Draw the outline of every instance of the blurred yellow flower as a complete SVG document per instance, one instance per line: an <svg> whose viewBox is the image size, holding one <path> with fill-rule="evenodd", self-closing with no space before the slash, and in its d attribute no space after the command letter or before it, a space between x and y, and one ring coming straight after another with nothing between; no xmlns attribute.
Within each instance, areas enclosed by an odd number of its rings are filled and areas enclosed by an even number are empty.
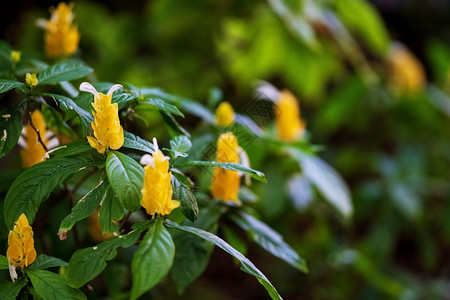
<svg viewBox="0 0 450 300"><path fill-rule="evenodd" d="M227 201L239 202L238 196L240 181L240 174L236 171L228 170L218 167L214 168L211 186L211 192L213 197ZM239 147L237 139L231 132L226 132L228 133L221 134L218 140L217 145L216 161L220 163L224 163L228 162L233 163L239 163Z"/></svg>
<svg viewBox="0 0 450 300"><path fill-rule="evenodd" d="M36 86L38 83L38 81L36 73L26 73L26 75L25 80L27 85L31 87Z"/></svg>
<svg viewBox="0 0 450 300"><path fill-rule="evenodd" d="M157 213L161 215L165 215L170 214L173 209L178 208L181 202L172 199L173 189L171 183L171 172L169 172L169 158L162 153L158 148L157 140L154 137L153 141L155 148L155 152L151 155L147 154L142 157L141 164L147 165L143 168L145 172L142 193L141 206L144 207L149 215L153 215Z"/></svg>
<svg viewBox="0 0 450 300"><path fill-rule="evenodd" d="M300 115L299 103L292 93L286 90L284 90L279 93L278 99L276 101L276 107L277 109L276 118L277 136L282 140L288 142L292 142L297 140L303 135L305 128L305 123L301 120Z"/></svg>
<svg viewBox="0 0 450 300"><path fill-rule="evenodd" d="M414 95L422 92L425 86L426 80L424 67L421 63L407 48L402 45L396 45L390 50L388 59L389 75L389 84L394 92L403 95Z"/></svg>
<svg viewBox="0 0 450 300"><path fill-rule="evenodd" d="M45 29L45 34L44 38L45 42L45 51L48 57L70 56L77 50L80 37L78 31L77 26L72 24L74 17L72 11L73 7L73 3L69 4L69 5L61 1L56 8L52 7L50 8L51 16L50 20L39 20L38 25Z"/></svg>
<svg viewBox="0 0 450 300"><path fill-rule="evenodd" d="M20 61L21 57L21 52L19 51L13 51L15 50L11 51L10 57L13 64L14 65L15 65Z"/></svg>
<svg viewBox="0 0 450 300"><path fill-rule="evenodd" d="M19 145L23 148L20 152L23 167L26 168L45 160L46 149L44 147L39 141L37 131L38 130L42 141L46 148L50 149L58 145L58 141L56 138L52 138L53 134L51 131L47 130L42 113L38 110L34 110L30 117L33 126L30 124L25 125L22 131L22 135L19 140ZM34 126L36 130L33 127Z"/></svg>
<svg viewBox="0 0 450 300"><path fill-rule="evenodd" d="M94 212L89 215L88 220L88 225L89 223L88 229L88 233L92 240L98 243L109 239L115 236L111 233L107 233L103 234L99 221L99 209L97 208ZM112 221L115 222L117 221Z"/></svg>
<svg viewBox="0 0 450 300"><path fill-rule="evenodd" d="M34 247L34 243L32 227L29 224L26 215L22 213L16 222L14 228L9 232L8 241L7 257L10 267L11 276L14 281L17 277L17 273L16 275L14 267L19 267L23 268L30 265L36 258L36 251Z"/></svg>
<svg viewBox="0 0 450 300"><path fill-rule="evenodd" d="M215 112L215 123L219 125L225 127L230 125L234 122L235 118L235 114L233 109L230 103L225 101L221 103L220 103Z"/></svg>
<svg viewBox="0 0 450 300"><path fill-rule="evenodd" d="M112 86L106 95L102 93L98 93L92 85L84 81L80 86L79 90L94 94L94 102L92 105L96 111L92 111L95 120L90 123L94 132L94 137L87 137L89 144L103 155L108 147L114 150L120 149L124 142L124 136L123 129L120 123L118 112L118 107L117 103L111 103L113 92L123 87L119 83Z"/></svg>

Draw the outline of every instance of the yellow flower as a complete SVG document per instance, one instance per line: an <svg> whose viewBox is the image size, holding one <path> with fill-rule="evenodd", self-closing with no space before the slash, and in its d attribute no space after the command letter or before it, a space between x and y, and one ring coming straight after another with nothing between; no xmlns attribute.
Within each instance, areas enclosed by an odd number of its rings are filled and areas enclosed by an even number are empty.
<svg viewBox="0 0 450 300"><path fill-rule="evenodd" d="M225 127L230 125L234 122L235 118L235 114L233 109L230 103L225 101L225 102L220 103L220 104L217 108L215 114L215 123L219 125Z"/></svg>
<svg viewBox="0 0 450 300"><path fill-rule="evenodd" d="M14 65L18 63L20 61L21 57L21 52L19 51L13 51L15 50L11 51L10 57L13 64Z"/></svg>
<svg viewBox="0 0 450 300"><path fill-rule="evenodd" d="M13 267L19 267L23 268L30 265L36 258L36 251L34 247L34 243L32 227L29 224L26 215L22 213L16 222L14 228L9 232L8 241L7 257L10 267L11 277L16 277L13 280L17 278L17 275L13 269Z"/></svg>
<svg viewBox="0 0 450 300"><path fill-rule="evenodd" d="M236 171L228 170L218 167L214 168L211 186L211 193L214 198L219 198L225 201L232 201L238 203L238 196L240 181L240 174ZM231 132L226 132L228 133L221 134L218 140L217 145L216 161L220 163L224 163L228 162L233 163L239 163L239 147L237 139Z"/></svg>
<svg viewBox="0 0 450 300"><path fill-rule="evenodd" d="M38 83L38 81L36 73L26 73L26 75L25 80L27 85L31 87L36 86Z"/></svg>
<svg viewBox="0 0 450 300"><path fill-rule="evenodd" d="M162 153L158 148L156 139L154 137L153 141L155 148L155 152L151 155L147 154L142 157L141 164L145 164L144 171L145 171L142 193L141 206L144 207L149 215L153 215L157 213L161 215L166 215L171 213L171 211L179 206L180 202L172 199L173 189L171 183L171 172L169 172L169 158Z"/></svg>
<svg viewBox="0 0 450 300"><path fill-rule="evenodd" d="M276 114L276 118L277 134L280 139L287 142L297 141L303 134L305 129L305 125L300 116L299 105L297 100L288 90L282 90L279 94L276 104L278 113Z"/></svg>
<svg viewBox="0 0 450 300"><path fill-rule="evenodd" d="M23 167L26 168L45 160L46 151L43 145L39 142L37 133L30 123L24 126L22 131L22 135L19 140L19 145L23 148L20 152L22 160ZM39 132L39 134L44 145L49 149L50 149L58 145L58 141L56 138L52 138L53 133L45 128L46 127L42 113L38 110L35 110L31 115L31 121L33 125Z"/></svg>
<svg viewBox="0 0 450 300"><path fill-rule="evenodd" d="M88 233L92 240L98 243L109 239L115 236L113 235L115 234L107 233L103 234L99 221L99 209L96 209L94 212L89 215L88 220L89 227L88 228ZM112 221L115 222L117 221Z"/></svg>
<svg viewBox="0 0 450 300"><path fill-rule="evenodd" d="M96 111L92 111L95 120L90 123L94 132L94 137L87 137L89 144L103 155L108 147L114 150L120 149L124 142L124 135L122 125L121 127L118 112L118 107L117 103L111 103L112 95L118 89L123 88L119 83L112 86L106 95L102 93L98 93L92 85L84 81L80 86L79 90L94 94L94 102L92 105Z"/></svg>
<svg viewBox="0 0 450 300"><path fill-rule="evenodd" d="M78 31L77 26L72 24L73 19L74 17L72 11L73 7L73 3L69 4L69 5L61 1L56 8L52 7L50 8L51 16L50 20L39 20L38 25L45 29L45 34L44 38L45 42L45 49L47 56L51 57L66 56L72 55L77 49L80 37Z"/></svg>
<svg viewBox="0 0 450 300"><path fill-rule="evenodd" d="M392 90L396 93L403 95L412 95L417 94L423 91L426 81L424 68L420 61L405 47L401 45L396 45L391 50L388 57L389 75L389 82Z"/></svg>

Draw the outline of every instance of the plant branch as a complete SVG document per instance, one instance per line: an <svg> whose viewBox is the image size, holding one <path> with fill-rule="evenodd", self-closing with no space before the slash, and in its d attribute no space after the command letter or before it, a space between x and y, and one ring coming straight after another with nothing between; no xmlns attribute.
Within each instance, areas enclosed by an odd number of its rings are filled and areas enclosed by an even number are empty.
<svg viewBox="0 0 450 300"><path fill-rule="evenodd" d="M46 152L48 152L48 148L47 147L43 141L41 136L40 133L39 129L37 129L34 125L32 119L31 114L32 113L28 112L28 117L30 126L31 126L36 133L38 138L39 143L41 144Z"/></svg>

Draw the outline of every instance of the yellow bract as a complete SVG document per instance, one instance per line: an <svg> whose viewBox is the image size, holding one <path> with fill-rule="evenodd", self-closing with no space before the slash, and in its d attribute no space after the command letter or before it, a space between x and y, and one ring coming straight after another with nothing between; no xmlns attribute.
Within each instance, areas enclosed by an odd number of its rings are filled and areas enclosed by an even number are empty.
<svg viewBox="0 0 450 300"><path fill-rule="evenodd" d="M38 83L38 81L36 73L27 73L25 79L27 85L31 87L36 86Z"/></svg>
<svg viewBox="0 0 450 300"><path fill-rule="evenodd" d="M23 213L18 219L13 229L9 232L8 241L7 257L9 264L15 267L19 267L23 268L31 264L36 258L36 251L34 247L33 231L29 224L26 216Z"/></svg>
<svg viewBox="0 0 450 300"><path fill-rule="evenodd" d="M21 57L21 52L19 51L13 51L15 50L11 51L10 57L13 64L14 65L18 63L20 61Z"/></svg>
<svg viewBox="0 0 450 300"><path fill-rule="evenodd" d="M154 138L155 152L151 155L144 155L140 162L147 165L143 168L145 172L142 193L141 206L144 207L149 215L153 215L157 213L161 215L166 215L171 213L171 211L179 206L180 202L172 199L173 189L171 183L171 172L169 172L169 158L163 155L163 154L158 148L156 140Z"/></svg>
<svg viewBox="0 0 450 300"><path fill-rule="evenodd" d="M89 144L103 155L108 147L114 150L120 149L124 142L124 135L122 125L121 127L118 112L118 107L117 103L111 103L113 92L123 87L117 84L112 86L106 95L102 93L98 93L93 86L86 82L85 82L80 85L80 90L92 93L94 96L94 102L92 105L96 111L92 111L95 120L90 123L94 132L94 137L87 137Z"/></svg>
<svg viewBox="0 0 450 300"><path fill-rule="evenodd" d="M72 24L72 22L74 17L72 11L73 7L73 3L68 5L61 1L56 8L52 7L50 8L51 16L50 20L44 20L39 23L45 30L45 49L47 56L51 57L66 56L72 55L77 49L80 37L78 31L77 26Z"/></svg>
<svg viewBox="0 0 450 300"><path fill-rule="evenodd" d="M230 201L239 202L238 196L240 181L240 177L237 171L228 170L218 167L214 168L211 186L211 193L214 198L219 198L225 201ZM220 163L224 163L228 162L233 163L239 163L239 147L237 139L230 131L221 135L218 140L217 145L216 161Z"/></svg>
<svg viewBox="0 0 450 300"><path fill-rule="evenodd" d="M24 126L23 133L25 140L23 143L23 148L20 152L23 167L26 168L36 164L42 161L46 151L41 143L39 142L37 133L30 124ZM31 120L34 127L38 130L41 137L42 142L48 147L49 140L44 119L42 114L39 110L35 110L31 115Z"/></svg>
<svg viewBox="0 0 450 300"><path fill-rule="evenodd" d="M424 68L420 61L407 49L404 46L398 45L392 48L390 52L388 61L389 65L389 83L394 92L404 95L412 95L417 94L423 91L426 81Z"/></svg>
<svg viewBox="0 0 450 300"><path fill-rule="evenodd" d="M282 141L290 142L298 140L303 134L305 129L305 125L300 116L299 104L296 98L287 90L280 91L280 93L278 98L276 102L276 117L277 135Z"/></svg>
<svg viewBox="0 0 450 300"><path fill-rule="evenodd" d="M223 126L225 127L230 125L234 122L235 118L235 114L233 109L230 103L225 101L225 102L220 103L220 104L217 108L215 114L215 121L218 125Z"/></svg>

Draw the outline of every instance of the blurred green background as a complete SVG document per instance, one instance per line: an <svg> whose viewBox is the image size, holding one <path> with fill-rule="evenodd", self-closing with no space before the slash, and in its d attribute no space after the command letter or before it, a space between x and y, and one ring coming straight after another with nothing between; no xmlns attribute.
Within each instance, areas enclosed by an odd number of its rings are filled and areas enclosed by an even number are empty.
<svg viewBox="0 0 450 300"><path fill-rule="evenodd" d="M167 92L197 100L214 109L216 98L230 101L237 112L245 114L244 108L253 100L256 80L268 81L280 89L290 89L298 98L311 142L325 147L320 155L342 175L351 190L354 214L350 222L344 223L315 192L313 201L295 202L297 190L290 194L289 186L296 171L279 155L267 153L262 142L256 139L248 149L253 168L264 171L269 181L267 185L254 184L251 188L260 198L256 206L265 221L278 230L308 263L310 274L302 274L255 247L249 247L248 256L269 278L285 299L448 299L450 295L450 196L450 137L450 98L450 2L443 0L402 1L398 0L320 0L217 1L209 0L185 1L181 0L117 1L75 1L75 21L82 36L77 56L95 69L95 80L162 87ZM268 297L255 280L239 271L228 256L216 250L207 271L179 298L222 299L264 299ZM37 18L49 18L48 7L59 3L55 1L8 1L2 4L0 33L16 49L43 56L43 32L35 24ZM389 53L395 40L403 43L423 64L427 81L418 93L396 93L390 83ZM156 299L177 297L167 280L152 292ZM106 276L113 282L120 279L121 266L112 264ZM147 126L145 135L151 136L162 130L156 121ZM180 122L191 130L201 121L189 116ZM111 283L106 288L115 289Z"/></svg>

